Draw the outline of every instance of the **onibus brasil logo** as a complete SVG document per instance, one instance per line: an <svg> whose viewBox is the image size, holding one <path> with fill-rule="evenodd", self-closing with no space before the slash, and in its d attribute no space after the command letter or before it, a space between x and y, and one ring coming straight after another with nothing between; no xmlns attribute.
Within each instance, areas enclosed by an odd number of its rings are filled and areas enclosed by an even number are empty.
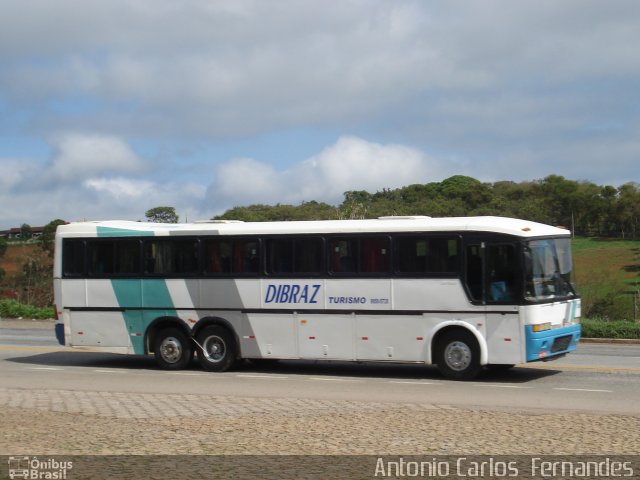
<svg viewBox="0 0 640 480"><path fill-rule="evenodd" d="M40 459L36 457L24 456L10 456L8 460L8 473L11 480L17 479L48 480L64 480L68 478L66 473L73 468L73 462L69 461L60 461L52 458Z"/></svg>

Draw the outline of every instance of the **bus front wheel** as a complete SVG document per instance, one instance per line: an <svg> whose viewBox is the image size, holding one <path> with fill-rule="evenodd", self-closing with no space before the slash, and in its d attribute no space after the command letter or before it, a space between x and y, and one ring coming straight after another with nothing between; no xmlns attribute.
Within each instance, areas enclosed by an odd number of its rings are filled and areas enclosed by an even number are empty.
<svg viewBox="0 0 640 480"><path fill-rule="evenodd" d="M478 343L473 334L467 331L456 330L445 333L439 341L439 346L436 359L440 372L447 378L458 380L469 380L475 378L479 372L481 368L479 360L480 354Z"/></svg>
<svg viewBox="0 0 640 480"><path fill-rule="evenodd" d="M236 360L237 354L237 349L235 339L228 329L219 325L211 325L206 327L195 337L198 344L197 353L200 362L203 368L208 371L221 372L228 370L232 367Z"/></svg>
<svg viewBox="0 0 640 480"><path fill-rule="evenodd" d="M154 346L154 355L157 363L161 368L171 370L179 370L187 367L193 356L193 352L191 340L187 334L178 328L165 328L156 335Z"/></svg>

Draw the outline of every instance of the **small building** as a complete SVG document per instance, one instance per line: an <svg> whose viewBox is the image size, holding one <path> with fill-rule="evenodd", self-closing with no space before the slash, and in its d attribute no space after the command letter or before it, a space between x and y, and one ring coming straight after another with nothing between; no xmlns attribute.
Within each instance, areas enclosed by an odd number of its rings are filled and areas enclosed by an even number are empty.
<svg viewBox="0 0 640 480"><path fill-rule="evenodd" d="M15 227L8 230L0 230L0 238L15 239L20 239L22 235L22 229L18 227L16 229ZM36 238L40 237L43 233L45 227L41 226L42 227L31 227L32 234L32 238Z"/></svg>

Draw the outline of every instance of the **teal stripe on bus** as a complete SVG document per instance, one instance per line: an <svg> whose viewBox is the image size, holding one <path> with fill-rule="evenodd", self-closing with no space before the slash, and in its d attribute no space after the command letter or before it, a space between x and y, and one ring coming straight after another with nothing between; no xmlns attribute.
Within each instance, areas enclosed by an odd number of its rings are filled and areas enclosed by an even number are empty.
<svg viewBox="0 0 640 480"><path fill-rule="evenodd" d="M144 354L144 335L149 325L158 317L167 316L177 317L177 313L165 280L161 279L112 279L111 282L119 307L124 309L123 317L135 354ZM130 237L153 236L153 232L97 226L97 237ZM155 309L150 311L145 308ZM133 308L138 310L127 310Z"/></svg>
<svg viewBox="0 0 640 480"><path fill-rule="evenodd" d="M129 229L118 228L99 226L97 226L97 237L133 237L150 236L154 236L154 233L151 231L133 230Z"/></svg>

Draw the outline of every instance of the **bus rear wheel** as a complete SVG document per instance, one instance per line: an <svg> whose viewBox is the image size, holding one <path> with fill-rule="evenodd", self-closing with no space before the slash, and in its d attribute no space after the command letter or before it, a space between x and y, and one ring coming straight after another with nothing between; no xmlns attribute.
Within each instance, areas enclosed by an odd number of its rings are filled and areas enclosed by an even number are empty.
<svg viewBox="0 0 640 480"><path fill-rule="evenodd" d="M187 334L178 328L165 328L156 335L154 346L154 354L156 361L160 368L171 370L179 370L187 367L193 356L193 352L191 340Z"/></svg>
<svg viewBox="0 0 640 480"><path fill-rule="evenodd" d="M472 333L460 330L448 332L439 340L439 346L436 359L440 372L447 378L455 380L469 380L475 378L479 372L481 368L479 360L480 356L478 343Z"/></svg>
<svg viewBox="0 0 640 480"><path fill-rule="evenodd" d="M198 346L197 353L199 361L203 368L208 371L221 372L229 370L234 364L237 358L237 348L235 340L233 336L228 329L219 325L209 325L196 335L196 339Z"/></svg>

